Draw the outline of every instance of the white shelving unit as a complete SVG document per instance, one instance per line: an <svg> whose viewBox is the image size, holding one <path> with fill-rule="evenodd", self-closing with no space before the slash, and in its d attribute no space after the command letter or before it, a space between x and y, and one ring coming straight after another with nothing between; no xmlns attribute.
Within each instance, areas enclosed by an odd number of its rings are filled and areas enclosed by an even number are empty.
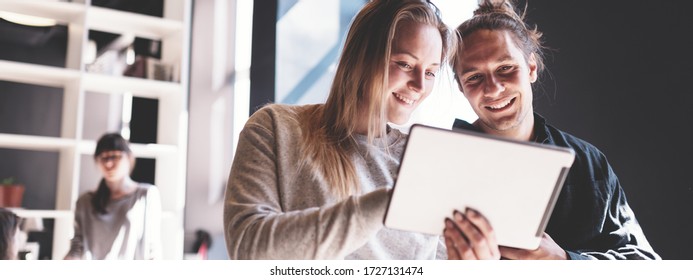
<svg viewBox="0 0 693 280"><path fill-rule="evenodd" d="M73 234L73 213L75 203L79 195L81 156L93 154L96 141L82 138L85 113L85 95L96 93L121 95L127 93L139 97L153 98L159 100L157 144L132 144L134 155L141 158L152 158L156 160L155 181L161 192L163 211L162 226L163 254L165 259L183 259L185 185L187 140L187 112L190 26L191 16L191 0L164 0L164 18L149 16L92 6L89 0L80 0L69 2L58 2L54 0L0 0L0 10L10 12L53 19L68 26L68 38L65 68L47 66L0 60L0 80L30 84L64 88L60 137L49 137L0 133L0 148L39 151L53 151L59 153L58 179L56 183L55 210L39 210L23 209L17 211L20 216L48 218L55 219L53 242L53 259L61 259L69 249L69 240ZM166 82L137 78L88 73L85 69L82 52L87 47L89 30L131 35L147 39L162 40L161 62L174 66L179 82Z"/></svg>

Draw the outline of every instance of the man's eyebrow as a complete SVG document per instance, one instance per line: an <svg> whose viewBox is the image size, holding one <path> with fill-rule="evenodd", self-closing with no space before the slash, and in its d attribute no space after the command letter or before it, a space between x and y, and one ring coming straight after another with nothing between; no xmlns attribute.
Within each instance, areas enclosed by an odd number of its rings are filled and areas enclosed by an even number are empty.
<svg viewBox="0 0 693 280"><path fill-rule="evenodd" d="M509 55L506 55L502 57L497 60L496 62L500 63L508 61L514 61L513 57Z"/></svg>
<svg viewBox="0 0 693 280"><path fill-rule="evenodd" d="M505 55L496 60L496 63L501 63L510 61L514 61L513 57L509 55ZM469 67L471 68L464 69L460 74L461 77L467 73L472 72L479 70L475 67Z"/></svg>
<svg viewBox="0 0 693 280"><path fill-rule="evenodd" d="M477 68L475 67L470 67L472 68L468 68L464 70L460 73L460 76L462 76L470 72L473 72L477 70Z"/></svg>

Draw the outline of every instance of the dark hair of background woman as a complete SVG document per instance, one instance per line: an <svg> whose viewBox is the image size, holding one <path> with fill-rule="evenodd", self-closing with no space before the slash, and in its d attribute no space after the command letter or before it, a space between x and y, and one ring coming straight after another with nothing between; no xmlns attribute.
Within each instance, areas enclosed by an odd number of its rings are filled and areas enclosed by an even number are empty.
<svg viewBox="0 0 693 280"><path fill-rule="evenodd" d="M98 140L95 152L94 153L94 159L98 161L98 157L104 152L111 151L121 151L129 155L132 153L129 147L129 142L117 133L110 133L104 135ZM96 212L100 214L107 214L106 206L110 199L111 194L110 190L106 184L105 179L102 178L97 189L95 194L92 198L92 203Z"/></svg>

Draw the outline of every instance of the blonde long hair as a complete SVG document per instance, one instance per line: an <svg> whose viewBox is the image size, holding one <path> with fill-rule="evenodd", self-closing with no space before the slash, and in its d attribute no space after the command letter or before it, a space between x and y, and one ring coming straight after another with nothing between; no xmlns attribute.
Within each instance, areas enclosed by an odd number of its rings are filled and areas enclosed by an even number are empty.
<svg viewBox="0 0 693 280"><path fill-rule="evenodd" d="M312 169L315 176L329 184L336 195L343 197L360 192L360 188L354 165L349 155L355 149L354 134L360 119L367 119L367 138L369 143L373 143L376 137L386 135L387 124L386 107L386 91L391 48L398 27L404 20L430 25L439 30L443 44L441 59L444 63L449 60L449 50L453 47L455 38L448 27L444 24L436 7L428 1L414 0L373 0L366 4L354 18L346 38L328 98L324 106L319 106L299 117L302 124L303 141L301 146L302 164L307 164Z"/></svg>

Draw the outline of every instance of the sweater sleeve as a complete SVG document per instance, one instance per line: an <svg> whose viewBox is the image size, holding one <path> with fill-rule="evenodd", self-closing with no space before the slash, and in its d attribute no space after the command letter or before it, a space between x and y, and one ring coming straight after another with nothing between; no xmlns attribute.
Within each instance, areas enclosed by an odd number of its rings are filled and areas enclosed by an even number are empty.
<svg viewBox="0 0 693 280"><path fill-rule="evenodd" d="M67 254L63 259L82 259L84 256L84 238L82 229L83 223L83 217L82 213L87 210L83 208L83 203L84 197L81 197L76 204L75 208L74 217L74 233L73 237L70 241L70 248Z"/></svg>
<svg viewBox="0 0 693 280"><path fill-rule="evenodd" d="M228 252L231 259L341 259L365 244L381 229L389 194L384 188L359 196L352 196L334 204L288 212L282 209L279 182L280 178L285 178L286 174L278 174L276 149L274 131L269 124L254 121L252 116L241 133L226 189L224 211L224 228ZM301 189L300 184L290 187Z"/></svg>

